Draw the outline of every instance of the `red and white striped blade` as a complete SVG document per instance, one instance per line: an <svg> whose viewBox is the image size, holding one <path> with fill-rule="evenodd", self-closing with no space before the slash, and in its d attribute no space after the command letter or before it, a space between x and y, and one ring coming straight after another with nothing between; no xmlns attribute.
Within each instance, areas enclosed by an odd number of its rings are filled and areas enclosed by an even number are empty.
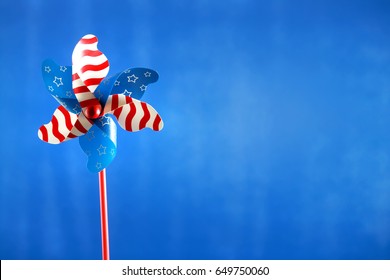
<svg viewBox="0 0 390 280"><path fill-rule="evenodd" d="M128 104L132 103L134 99L129 96L122 94L113 94L108 97L103 110L103 114L111 113L115 110L127 104Z"/></svg>
<svg viewBox="0 0 390 280"><path fill-rule="evenodd" d="M109 97L104 108L104 112L113 114L117 118L118 122L122 128L128 131L133 132L141 130L147 127L156 131L162 130L163 126L163 122L160 116L154 108L150 105L144 102L132 98L128 96L123 97L122 93L117 95L113 95Z"/></svg>
<svg viewBox="0 0 390 280"><path fill-rule="evenodd" d="M59 106L55 111L50 122L46 124L41 126L38 131L38 137L43 141L52 144L58 144L82 135L86 133L93 124L91 121L90 121L82 114L77 115L69 112L63 106Z"/></svg>
<svg viewBox="0 0 390 280"><path fill-rule="evenodd" d="M73 73L72 78L72 84L73 90L83 112L90 107L101 106L99 101L89 89L85 85L77 73Z"/></svg>
<svg viewBox="0 0 390 280"><path fill-rule="evenodd" d="M109 63L107 58L102 52L98 50L97 46L98 40L96 36L89 34L82 37L75 47L72 56L72 67L73 73L77 73L81 80L91 93L95 93L94 92L100 83L107 75L109 71Z"/></svg>

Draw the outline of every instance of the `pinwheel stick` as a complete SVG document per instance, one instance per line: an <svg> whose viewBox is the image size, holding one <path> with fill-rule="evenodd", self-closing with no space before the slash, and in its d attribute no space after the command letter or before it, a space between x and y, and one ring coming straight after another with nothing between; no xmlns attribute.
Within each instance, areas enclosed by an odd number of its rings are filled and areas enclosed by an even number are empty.
<svg viewBox="0 0 390 280"><path fill-rule="evenodd" d="M99 172L99 180L100 198L100 202L101 224L102 246L102 259L104 260L108 260L110 259L109 254L109 244L108 223L107 206L106 185L106 173L105 169L104 169Z"/></svg>

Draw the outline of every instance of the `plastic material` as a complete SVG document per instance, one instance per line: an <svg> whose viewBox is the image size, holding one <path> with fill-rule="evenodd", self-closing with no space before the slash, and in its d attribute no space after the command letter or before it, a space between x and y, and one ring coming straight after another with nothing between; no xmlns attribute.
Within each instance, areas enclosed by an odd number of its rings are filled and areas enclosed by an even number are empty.
<svg viewBox="0 0 390 280"><path fill-rule="evenodd" d="M46 87L50 93L61 105L55 111L50 122L40 127L38 131L38 136L41 140L52 144L56 144L79 137L79 142L82 149L88 157L87 167L92 172L100 172L112 162L116 155L116 125L113 119L116 118L121 127L128 131L138 131L147 127L159 132L163 127L163 121L155 109L147 103L139 101L147 89L148 85L158 80L158 74L153 70L146 68L131 68L106 78L109 70L109 62L105 55L97 49L98 38L93 35L86 35L76 44L72 56L72 66L60 66L51 60L45 60L42 65L42 74Z"/></svg>

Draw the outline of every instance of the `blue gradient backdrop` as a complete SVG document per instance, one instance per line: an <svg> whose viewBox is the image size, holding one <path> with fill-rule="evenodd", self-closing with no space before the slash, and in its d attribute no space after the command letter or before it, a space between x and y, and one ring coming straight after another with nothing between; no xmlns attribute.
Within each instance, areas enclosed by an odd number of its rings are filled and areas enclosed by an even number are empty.
<svg viewBox="0 0 390 280"><path fill-rule="evenodd" d="M40 142L37 136L38 127L49 120L57 104L46 90L41 77L40 66L43 59L52 58L61 64L70 65L73 46L84 34L93 33L101 40L99 46L111 62L111 74L130 67L142 66L156 69L160 75L158 83L150 86L143 99L160 111L166 125L161 134L148 131L128 133L118 128L118 156L107 172L111 249L112 259L390 259L390 1L382 1L258 1L254 0L196 1L77 1L1 0L0 5L0 104L2 137L0 141L0 259L97 259L101 258L99 208L97 175L86 170L86 158L76 140L55 146Z"/></svg>

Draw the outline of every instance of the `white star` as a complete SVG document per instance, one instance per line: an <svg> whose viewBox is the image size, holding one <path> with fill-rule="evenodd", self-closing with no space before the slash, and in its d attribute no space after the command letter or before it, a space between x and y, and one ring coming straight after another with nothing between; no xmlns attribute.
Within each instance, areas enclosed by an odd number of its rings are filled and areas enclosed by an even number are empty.
<svg viewBox="0 0 390 280"><path fill-rule="evenodd" d="M103 126L107 124L108 126L110 123L110 119L108 117L104 116L100 119L100 121L102 125Z"/></svg>
<svg viewBox="0 0 390 280"><path fill-rule="evenodd" d="M108 78L109 79L105 79L103 83L106 84L108 84L110 79Z"/></svg>
<svg viewBox="0 0 390 280"><path fill-rule="evenodd" d="M51 68L49 66L45 66L45 72L49 73L50 71L51 73Z"/></svg>
<svg viewBox="0 0 390 280"><path fill-rule="evenodd" d="M51 86L48 86L49 91L53 92L54 90L55 89Z"/></svg>
<svg viewBox="0 0 390 280"><path fill-rule="evenodd" d="M135 81L139 78L133 74L131 76L127 76L129 84L130 82L135 83L137 82Z"/></svg>
<svg viewBox="0 0 390 280"><path fill-rule="evenodd" d="M53 82L53 83L57 85L58 88L60 86L63 85L62 80L62 78L59 78L55 76L55 78Z"/></svg>
<svg viewBox="0 0 390 280"><path fill-rule="evenodd" d="M115 81L114 86L119 86L120 85L120 81Z"/></svg>
<svg viewBox="0 0 390 280"><path fill-rule="evenodd" d="M148 86L143 85L141 86L140 87L141 91L145 91L147 87Z"/></svg>
<svg viewBox="0 0 390 280"><path fill-rule="evenodd" d="M147 77L151 77L151 73L147 71L147 72L144 73L144 76Z"/></svg>
<svg viewBox="0 0 390 280"><path fill-rule="evenodd" d="M81 108L79 104L78 105L77 103L73 109L74 112L79 112Z"/></svg>
<svg viewBox="0 0 390 280"><path fill-rule="evenodd" d="M96 168L99 169L101 169L102 165L100 162L97 162L96 164Z"/></svg>
<svg viewBox="0 0 390 280"><path fill-rule="evenodd" d="M65 72L67 69L68 68L64 66L60 66L60 71Z"/></svg>
<svg viewBox="0 0 390 280"><path fill-rule="evenodd" d="M102 154L106 154L106 147L101 144L97 150L99 154L99 156L104 155Z"/></svg>
<svg viewBox="0 0 390 280"><path fill-rule="evenodd" d="M70 91L66 91L66 96L71 97L72 96L72 92Z"/></svg>
<svg viewBox="0 0 390 280"><path fill-rule="evenodd" d="M123 72L125 73L130 73L130 71L132 70L128 69Z"/></svg>
<svg viewBox="0 0 390 280"><path fill-rule="evenodd" d="M132 92L130 92L125 89L125 90L122 94L126 95L131 96Z"/></svg>
<svg viewBox="0 0 390 280"><path fill-rule="evenodd" d="M111 153L112 156L116 155L115 154L115 149L112 148L110 153Z"/></svg>
<svg viewBox="0 0 390 280"><path fill-rule="evenodd" d="M90 142L94 137L95 139L94 132L93 130L89 130L87 134L86 135L87 138Z"/></svg>

